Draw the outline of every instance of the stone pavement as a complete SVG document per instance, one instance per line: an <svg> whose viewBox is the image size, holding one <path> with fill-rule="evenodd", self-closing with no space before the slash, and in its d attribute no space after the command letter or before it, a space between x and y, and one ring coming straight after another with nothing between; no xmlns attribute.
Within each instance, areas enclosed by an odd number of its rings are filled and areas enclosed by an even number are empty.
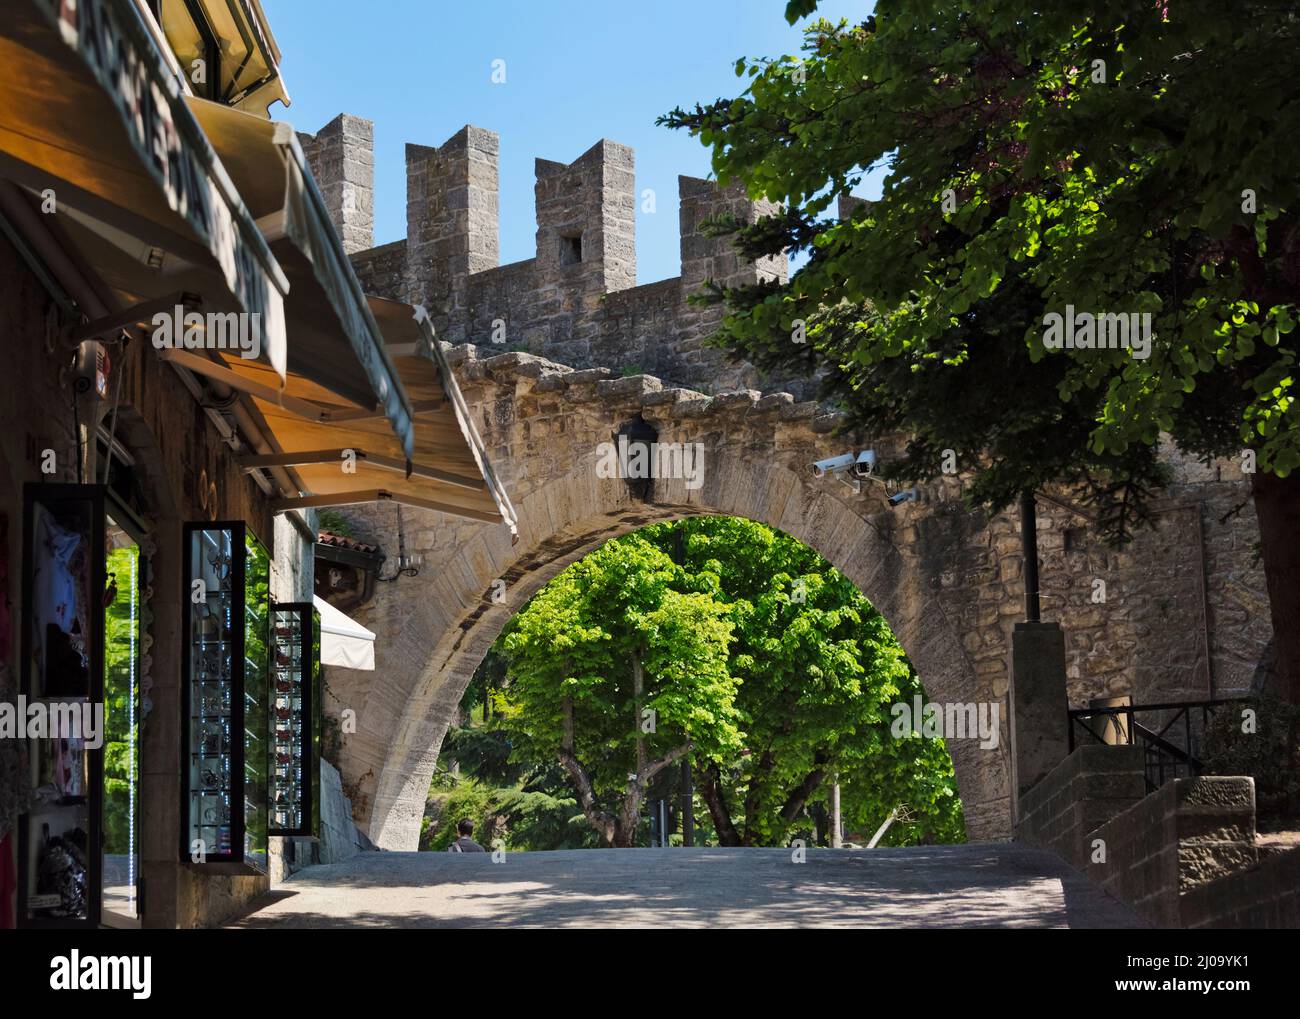
<svg viewBox="0 0 1300 1019"><path fill-rule="evenodd" d="M808 850L807 863L795 864L785 849L675 849L583 850L509 854L501 865L480 854L368 852L341 863L310 867L292 876L235 927L871 927L1038 927L1127 928L1144 926L1134 914L1049 853L1018 845L1005 843L875 850Z"/></svg>

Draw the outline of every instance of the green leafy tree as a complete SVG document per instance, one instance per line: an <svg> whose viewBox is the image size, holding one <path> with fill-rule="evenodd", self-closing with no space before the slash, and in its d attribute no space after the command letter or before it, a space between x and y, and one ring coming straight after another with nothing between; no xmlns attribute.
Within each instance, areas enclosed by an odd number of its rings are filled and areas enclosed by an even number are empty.
<svg viewBox="0 0 1300 1019"><path fill-rule="evenodd" d="M132 845L132 810L138 811L140 725L137 707L131 704L132 680L139 684L140 628L140 601L138 592L140 560L139 548L133 544L107 552L106 571L113 596L105 611L105 720L104 747L104 833L105 853L126 854ZM137 802L132 802L132 788L136 790Z"/></svg>
<svg viewBox="0 0 1300 1019"><path fill-rule="evenodd" d="M475 824L474 837L491 850L499 846L508 851L538 851L592 847L597 837L572 795L565 795L563 784L554 789L546 790L494 786L473 777L464 777L447 792L435 794L431 801L437 816L430 818L421 838L421 849L445 852L456 837L458 821L467 818Z"/></svg>
<svg viewBox="0 0 1300 1019"><path fill-rule="evenodd" d="M910 828L900 825L894 838L952 842L963 838L960 802L955 794L951 761L943 740L895 739L890 732L888 706L922 692L919 681L883 617L845 576L804 543L754 521L728 517L702 517L646 528L640 534L678 560L695 588L728 605L736 639L731 652L731 671L740 683L735 703L743 720L743 753L729 757L696 755L697 784L721 845L781 845L799 828L809 805L822 802L838 778L845 817L881 822L896 805L907 804L918 822Z"/></svg>
<svg viewBox="0 0 1300 1019"><path fill-rule="evenodd" d="M946 448L973 474L973 501L1000 510L1023 491L1058 481L1078 485L1095 504L1108 534L1123 539L1144 517L1147 494L1164 480L1156 450L1163 437L1196 456L1238 456L1251 477L1274 627L1277 675L1291 701L1300 696L1300 500L1300 429L1295 395L1296 297L1300 276L1299 171L1292 152L1300 125L1300 80L1294 75L1300 19L1293 7L1259 0L1096 0L1047 6L1022 0L879 0L874 15L855 25L810 24L803 56L736 63L751 83L741 96L667 114L664 123L692 131L710 148L720 181L744 180L751 195L784 203L784 212L738 232L739 247L751 257L789 248L811 256L791 280L714 292L731 304L720 342L766 368L820 370L857 425L912 437L906 457L888 468L896 477L927 478L939 473ZM1060 349L1047 343L1051 318L1071 311L1093 314L1151 314L1151 347ZM881 199L836 222L825 215L873 166L889 165ZM816 0L796 0L786 7L791 22L816 10Z"/></svg>
<svg viewBox="0 0 1300 1019"><path fill-rule="evenodd" d="M648 527L603 547L556 578L509 625L499 642L510 663L497 724L513 745L508 760L559 759L589 819L609 845L631 845L648 789L665 796L666 766L689 752L698 792L719 845L780 845L807 828L809 813L823 814L830 787L839 779L844 815L853 825L878 825L897 807L906 807L912 822L891 828L889 843L960 841L965 833L950 760L943 740L891 737L888 706L922 692L920 683L885 621L850 581L807 546L769 527L737 518L707 517ZM458 733L453 741L462 762L489 736ZM499 746L480 755L492 779L507 779ZM643 731L649 716L655 732Z"/></svg>
<svg viewBox="0 0 1300 1019"><path fill-rule="evenodd" d="M510 659L511 683L506 718L530 753L558 760L570 778L585 816L609 846L632 846L646 789L658 773L692 751L708 756L724 754L739 746L738 714L734 706L736 683L727 666L732 627L725 608L707 595L689 591L683 571L663 552L634 535L597 550L558 576L514 619L501 645Z"/></svg>

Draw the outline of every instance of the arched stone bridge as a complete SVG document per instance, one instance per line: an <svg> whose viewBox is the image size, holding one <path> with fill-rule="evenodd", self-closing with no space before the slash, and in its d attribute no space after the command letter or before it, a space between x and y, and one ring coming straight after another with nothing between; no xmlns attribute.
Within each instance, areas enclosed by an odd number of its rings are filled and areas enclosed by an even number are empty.
<svg viewBox="0 0 1300 1019"><path fill-rule="evenodd" d="M504 528L407 508L401 510L407 552L423 556L419 575L377 585L375 596L351 613L377 633L375 672L327 669L326 712L355 711L356 731L343 736L339 765L359 823L381 848L415 849L439 746L468 682L507 620L554 574L608 540L652 522L702 514L733 514L777 527L810 545L853 580L886 617L917 669L929 699L940 702L1001 702L1002 737L996 748L981 750L978 739L949 740L971 839L1002 839L1011 833L1010 769L1006 706L1009 633L1023 611L1019 525L1009 516L986 517L963 506L959 477L921 487L918 500L890 508L882 486L870 482L860 494L833 477L813 478L812 461L870 445L888 457L889 447L834 433L839 419L786 393L729 392L711 396L665 386L650 376L616 377L610 369L574 370L530 354L483 356L467 344L447 351L485 443L520 517L517 544ZM1044 618L1061 620L1066 630L1072 705L1127 692L1138 702L1194 698L1246 689L1270 634L1261 574L1250 562L1249 504L1227 523L1219 519L1245 500L1246 487L1224 467L1177 464L1178 480L1161 503L1160 526L1120 553L1101 546L1084 516L1066 505L1039 502ZM691 491L683 480L658 479L648 500L638 500L624 480L597 477L597 448L638 415L658 430L658 442L703 444L703 484ZM384 504L349 514L360 536L394 552L398 507ZM1106 580L1106 602L1093 602L1095 577Z"/></svg>
<svg viewBox="0 0 1300 1019"><path fill-rule="evenodd" d="M371 601L349 611L378 634L374 673L329 670L327 710L353 709L358 731L344 735L338 763L357 818L383 848L415 849L438 747L470 677L506 621L557 571L609 539L650 522L697 514L737 514L780 528L812 546L855 581L887 618L916 666L930 698L942 702L1004 701L1008 687L1008 640L1023 606L1021 549L1016 520L967 512L956 476L922 489L921 499L890 509L876 483L857 494L838 480L812 478L811 462L857 448L892 453L880 437L834 436L835 419L785 393L758 394L744 387L771 385L750 365L733 363L706 343L722 313L689 300L709 280L732 286L787 278L784 255L750 263L707 226L721 216L752 224L775 207L705 180L678 178L681 276L637 286L636 259L637 183L633 150L604 138L569 163L539 158L535 165L536 256L499 265L497 134L469 124L439 146L406 146L406 237L373 247L373 124L345 113L301 142L366 292L425 305L445 340L503 341L516 352L480 357L472 345L449 351L479 430L520 517L518 544L505 529L404 509L406 550L424 557L419 576L379 584ZM1257 535L1247 488L1232 466L1178 464L1178 482L1163 495L1157 527L1120 553L1101 546L1082 513L1041 501L1039 542L1044 616L1065 625L1072 704L1128 693L1139 703L1202 698L1248 688L1270 633L1262 576L1251 560ZM635 499L626 482L596 476L597 448L639 415L658 429L658 441L704 444L703 486L690 491L682 480L659 480L646 500ZM949 742L972 839L1010 836L1009 750L1002 710L1003 740L985 751L972 739ZM351 512L358 536L396 552L397 506L385 505ZM816 390L812 378L776 382L805 399ZM649 372L713 395L682 390L634 372ZM1098 579L1106 583L1106 602L1092 601ZM505 582L504 602L491 600L497 579ZM857 200L843 197L841 215Z"/></svg>

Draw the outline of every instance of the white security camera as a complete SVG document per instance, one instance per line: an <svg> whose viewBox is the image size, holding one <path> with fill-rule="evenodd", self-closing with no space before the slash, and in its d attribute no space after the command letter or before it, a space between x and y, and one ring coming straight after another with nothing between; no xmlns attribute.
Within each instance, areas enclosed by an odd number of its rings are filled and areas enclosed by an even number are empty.
<svg viewBox="0 0 1300 1019"><path fill-rule="evenodd" d="M905 502L918 500L919 496L918 489L914 488L901 491L889 497L888 502L891 507L895 507Z"/></svg>
<svg viewBox="0 0 1300 1019"><path fill-rule="evenodd" d="M850 452L839 456L815 462L812 466L813 475L819 478L823 477L828 473L841 473L853 466L857 458L857 454Z"/></svg>
<svg viewBox="0 0 1300 1019"><path fill-rule="evenodd" d="M855 474L860 477L871 477L877 464L877 453L873 450L864 450L858 454L853 469Z"/></svg>

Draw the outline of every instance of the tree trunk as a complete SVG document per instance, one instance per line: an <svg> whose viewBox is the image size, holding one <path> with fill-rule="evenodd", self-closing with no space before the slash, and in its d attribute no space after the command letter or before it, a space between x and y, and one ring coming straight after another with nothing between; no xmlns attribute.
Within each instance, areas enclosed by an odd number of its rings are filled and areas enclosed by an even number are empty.
<svg viewBox="0 0 1300 1019"><path fill-rule="evenodd" d="M698 788L702 799L709 811L720 846L738 847L742 845L742 839L733 822L723 796L720 769L716 763L711 763L705 768L699 770L697 777Z"/></svg>
<svg viewBox="0 0 1300 1019"><path fill-rule="evenodd" d="M646 749L642 724L642 699L644 687L644 672L639 650L634 650L633 655L632 667L633 675L633 693L635 722L636 772L639 778L645 769L646 763Z"/></svg>
<svg viewBox="0 0 1300 1019"><path fill-rule="evenodd" d="M572 699L567 697L563 700L563 722L562 745L558 755L559 762L570 776L585 816L605 841L611 845L616 845L617 831L617 820L599 807L590 778L574 754L574 729Z"/></svg>
<svg viewBox="0 0 1300 1019"><path fill-rule="evenodd" d="M768 780L775 762L775 757L769 746L762 755L751 771L750 779L743 805L745 816L745 830L741 844L747 847L752 846L759 835L757 823L759 816L764 783Z"/></svg>
<svg viewBox="0 0 1300 1019"><path fill-rule="evenodd" d="M817 789L825 777L825 764L829 758L825 752L820 751L814 755L814 763L817 765L789 795L780 813L781 819L788 823L794 819L803 808L807 800Z"/></svg>
<svg viewBox="0 0 1300 1019"><path fill-rule="evenodd" d="M617 848L627 848L632 846L635 838L640 809L645 793L654 777L661 771L692 751L694 743L688 742L642 768L634 779L629 782L615 823L611 844Z"/></svg>
<svg viewBox="0 0 1300 1019"><path fill-rule="evenodd" d="M1260 532L1263 564L1271 611L1277 694L1292 704L1300 704L1300 472L1294 472L1285 479L1263 473L1252 474L1252 487Z"/></svg>
<svg viewBox="0 0 1300 1019"><path fill-rule="evenodd" d="M818 803L810 806L807 812L812 821L813 826L812 839L812 844L821 847L827 847L829 840L829 827L827 813L822 804Z"/></svg>

